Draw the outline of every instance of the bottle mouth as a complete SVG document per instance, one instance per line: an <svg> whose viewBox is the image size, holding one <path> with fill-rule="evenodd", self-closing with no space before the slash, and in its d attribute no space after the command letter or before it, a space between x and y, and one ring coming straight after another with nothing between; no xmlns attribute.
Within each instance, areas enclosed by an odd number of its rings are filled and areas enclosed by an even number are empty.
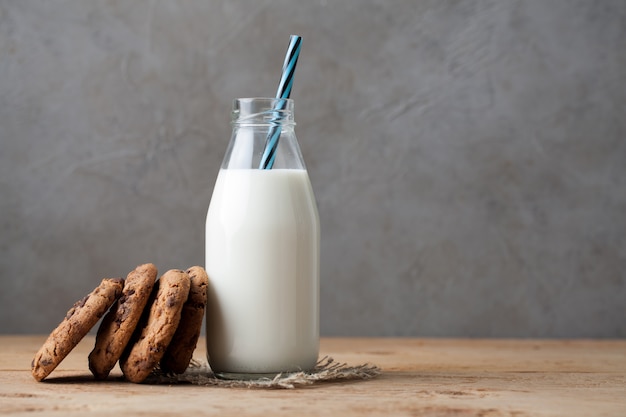
<svg viewBox="0 0 626 417"><path fill-rule="evenodd" d="M258 97L256 98L238 98L233 101L232 120L232 124L245 125L266 125L270 124L291 125L295 125L293 113L294 103L292 99L269 98Z"/></svg>

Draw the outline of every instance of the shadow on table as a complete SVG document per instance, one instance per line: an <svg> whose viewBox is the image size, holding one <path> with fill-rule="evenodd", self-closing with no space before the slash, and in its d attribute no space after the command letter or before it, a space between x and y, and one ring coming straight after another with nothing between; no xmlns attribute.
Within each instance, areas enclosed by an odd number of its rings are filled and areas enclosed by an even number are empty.
<svg viewBox="0 0 626 417"><path fill-rule="evenodd" d="M96 380L93 375L89 374L83 374L79 375L50 376L43 380L42 383L55 384L111 384L126 383L127 381L121 376L111 376L104 380Z"/></svg>

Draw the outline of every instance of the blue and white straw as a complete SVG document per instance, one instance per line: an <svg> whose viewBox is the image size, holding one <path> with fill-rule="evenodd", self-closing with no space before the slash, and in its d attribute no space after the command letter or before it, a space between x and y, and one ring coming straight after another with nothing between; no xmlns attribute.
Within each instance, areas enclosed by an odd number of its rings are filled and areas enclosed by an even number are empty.
<svg viewBox="0 0 626 417"><path fill-rule="evenodd" d="M280 111L285 109L287 103L286 99L290 97L293 84L293 79L295 70L301 47L302 37L295 35L291 35L289 45L283 65L281 78L276 95L276 99L285 99L283 100L278 100L275 109L274 107L276 118L272 120L273 122L268 134L264 151L259 169L272 169L281 132L280 119Z"/></svg>

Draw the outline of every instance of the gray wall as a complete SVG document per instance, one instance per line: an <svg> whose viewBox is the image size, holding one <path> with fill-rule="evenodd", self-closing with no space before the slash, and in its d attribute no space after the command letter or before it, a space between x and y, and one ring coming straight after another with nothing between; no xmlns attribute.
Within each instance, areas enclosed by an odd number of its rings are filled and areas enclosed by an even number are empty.
<svg viewBox="0 0 626 417"><path fill-rule="evenodd" d="M0 1L0 333L49 332L69 307L105 276L123 276L138 263L153 261L161 270L203 263L204 220L213 185L230 134L229 111L234 97L273 95L290 33L302 34L304 41L295 83L297 131L318 201L322 225L321 331L325 335L624 337L626 333L626 11L625 1L254 1Z"/></svg>

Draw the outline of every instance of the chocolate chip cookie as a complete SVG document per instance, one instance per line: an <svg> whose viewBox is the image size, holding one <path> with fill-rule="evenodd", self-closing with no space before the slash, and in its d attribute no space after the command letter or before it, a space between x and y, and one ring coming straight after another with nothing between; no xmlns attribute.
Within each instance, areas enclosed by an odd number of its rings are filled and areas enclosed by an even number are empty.
<svg viewBox="0 0 626 417"><path fill-rule="evenodd" d="M120 296L124 285L124 280L120 278L105 278L92 292L73 305L62 322L52 332L35 356L31 364L31 371L33 376L37 381L41 381L48 376L90 330Z"/></svg>
<svg viewBox="0 0 626 417"><path fill-rule="evenodd" d="M138 266L127 275L121 296L104 318L97 332L95 346L89 356L89 367L94 376L98 379L105 379L118 361L127 345L138 323L152 291L157 275L157 269L153 264L149 263Z"/></svg>
<svg viewBox="0 0 626 417"><path fill-rule="evenodd" d="M155 286L156 293L151 305L146 307L141 325L137 327L131 340L120 359L120 366L127 380L137 383L142 382L152 371L162 358L178 327L183 306L189 296L190 280L186 272L179 270L170 270L161 277Z"/></svg>
<svg viewBox="0 0 626 417"><path fill-rule="evenodd" d="M189 296L183 307L180 323L160 363L161 369L167 372L171 372L179 374L185 372L189 364L196 346L201 330L207 299L208 276L204 269L198 265L190 268L186 271L190 278L190 287Z"/></svg>

